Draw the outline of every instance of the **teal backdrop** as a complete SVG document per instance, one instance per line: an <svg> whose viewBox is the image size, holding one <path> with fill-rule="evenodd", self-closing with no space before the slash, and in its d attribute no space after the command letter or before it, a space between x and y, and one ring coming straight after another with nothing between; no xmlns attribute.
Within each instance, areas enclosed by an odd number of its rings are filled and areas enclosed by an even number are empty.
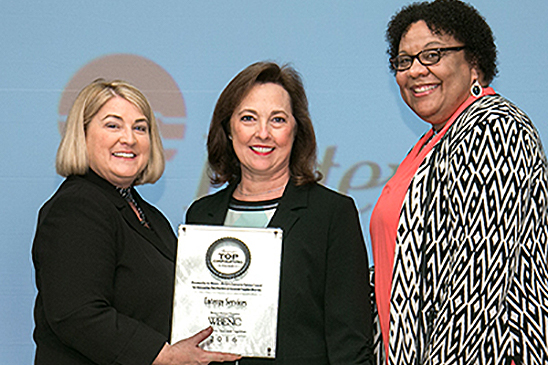
<svg viewBox="0 0 548 365"><path fill-rule="evenodd" d="M127 78L145 91L162 123L162 133L169 158L163 178L156 185L139 187L141 194L164 212L174 227L183 222L185 210L195 198L210 191L204 178L205 154L205 137L216 99L229 80L249 64L261 60L291 63L303 76L318 139L319 161L326 185L352 196L360 210L363 229L367 242L369 215L382 187L411 146L429 127L413 114L402 101L387 62L384 34L388 19L406 2L398 0L301 0L297 1L229 0L90 1L76 0L46 1L2 0L0 16L0 96L1 104L0 169L0 364L32 364L34 350L32 309L36 292L30 252L39 208L50 197L63 179L55 174L54 160L68 106L81 86L98 76ZM548 2L537 0L474 0L473 5L484 15L494 31L499 52L499 75L493 84L496 91L518 104L534 121L546 144L548 133L543 107L548 100L548 25Z"/></svg>

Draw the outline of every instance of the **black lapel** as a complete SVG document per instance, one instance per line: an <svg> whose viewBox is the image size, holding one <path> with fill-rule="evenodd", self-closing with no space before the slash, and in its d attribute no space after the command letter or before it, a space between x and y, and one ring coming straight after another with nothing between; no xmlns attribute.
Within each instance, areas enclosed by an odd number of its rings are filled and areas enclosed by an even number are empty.
<svg viewBox="0 0 548 365"><path fill-rule="evenodd" d="M223 225L225 220L228 209L229 203L233 193L239 183L237 182L227 186L226 188L216 193L214 199L211 200L204 217L198 217L199 221L203 221L203 224L219 225Z"/></svg>
<svg viewBox="0 0 548 365"><path fill-rule="evenodd" d="M287 186L277 209L268 226L283 229L284 234L288 234L292 227L302 214L301 210L306 208L308 204L309 186L305 186L297 187L290 181ZM230 186L216 193L213 199L209 201L208 206L201 217L196 217L192 220L202 222L202 224L223 225L226 215L231 197L238 183L228 185Z"/></svg>
<svg viewBox="0 0 548 365"><path fill-rule="evenodd" d="M97 186L103 193L116 207L126 222L138 233L157 248L161 253L171 260L175 260L175 247L168 247L167 241L165 241L155 233L149 229L141 225L136 215L129 205L116 190L114 186L91 170L82 177ZM150 222L152 226L157 218L156 214L148 209L147 204L142 204L141 208L145 211L146 218L153 220ZM139 204L143 202L143 201L133 188ZM150 214L150 218L147 214Z"/></svg>
<svg viewBox="0 0 548 365"><path fill-rule="evenodd" d="M309 186L295 186L291 180L287 186L277 209L268 226L269 227L282 228L285 236L289 233L294 224L298 221L304 209L306 209L308 204Z"/></svg>
<svg viewBox="0 0 548 365"><path fill-rule="evenodd" d="M143 200L137 192L133 189L134 193L134 197L144 213L152 228L152 230L143 226L140 222L135 213L128 204L126 204L127 208L124 212L124 217L135 230L158 248L165 256L173 260L175 259L175 254L176 246L172 230L168 230L160 229L154 230L155 227L159 228L165 226L165 222L161 218L158 211L154 210L150 205ZM127 218L125 213L129 211L129 215Z"/></svg>

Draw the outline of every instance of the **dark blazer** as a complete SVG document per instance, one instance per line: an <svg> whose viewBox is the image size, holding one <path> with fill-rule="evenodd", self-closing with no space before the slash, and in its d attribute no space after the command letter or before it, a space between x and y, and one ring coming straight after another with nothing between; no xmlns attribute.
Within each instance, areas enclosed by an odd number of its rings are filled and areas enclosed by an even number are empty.
<svg viewBox="0 0 548 365"><path fill-rule="evenodd" d="M36 365L123 364L131 365L151 364L169 337L170 332L175 262L176 238L169 223L162 214L135 194L135 198L143 210L153 230L143 227L129 205L112 185L91 171L84 176L69 176L49 201L41 208L32 250L38 293L35 305L35 325L34 338L37 346L35 361Z"/></svg>
<svg viewBox="0 0 548 365"><path fill-rule="evenodd" d="M282 262L279 304L276 360L254 359L240 359L240 365L270 364L301 365L346 364L370 364L372 351L372 322L370 300L370 290L367 255L356 208L352 199L317 184L297 187L290 181L269 226L283 228ZM194 202L187 212L186 223L220 225L224 223L228 205L236 184L232 184L225 189Z"/></svg>

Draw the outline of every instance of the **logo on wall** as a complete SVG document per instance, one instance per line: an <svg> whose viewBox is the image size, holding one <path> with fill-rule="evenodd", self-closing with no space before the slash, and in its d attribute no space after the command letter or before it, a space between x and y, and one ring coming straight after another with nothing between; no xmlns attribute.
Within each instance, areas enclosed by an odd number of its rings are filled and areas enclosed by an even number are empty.
<svg viewBox="0 0 548 365"><path fill-rule="evenodd" d="M175 81L167 71L154 62L141 56L129 54L112 54L95 59L85 65L77 71L68 83L63 91L59 105L59 130L62 131L69 111L80 90L93 81L99 78L109 80L120 79L126 81L140 89L147 97L155 114L164 143L168 140L182 140L185 134L186 118L187 114L184 98ZM168 161L175 157L178 149L165 147L165 154Z"/></svg>

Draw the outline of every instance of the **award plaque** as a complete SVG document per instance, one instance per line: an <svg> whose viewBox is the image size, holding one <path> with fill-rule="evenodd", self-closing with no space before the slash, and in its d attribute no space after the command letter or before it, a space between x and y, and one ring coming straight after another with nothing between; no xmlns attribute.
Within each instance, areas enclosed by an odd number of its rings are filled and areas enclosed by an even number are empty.
<svg viewBox="0 0 548 365"><path fill-rule="evenodd" d="M249 228L195 225L179 225L171 343L191 336L210 325L213 329L213 334L199 345L205 350L228 352L250 357L274 358L276 351L276 337L282 238L282 230L278 228Z"/></svg>

